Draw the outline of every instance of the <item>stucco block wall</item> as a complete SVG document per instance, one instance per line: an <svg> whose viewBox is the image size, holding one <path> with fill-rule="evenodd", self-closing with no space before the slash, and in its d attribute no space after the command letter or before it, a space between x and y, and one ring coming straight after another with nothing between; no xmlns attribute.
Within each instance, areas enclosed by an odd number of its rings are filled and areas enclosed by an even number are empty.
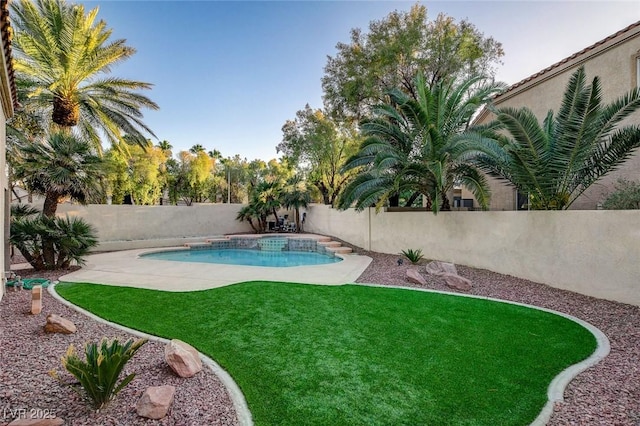
<svg viewBox="0 0 640 426"><path fill-rule="evenodd" d="M615 38L571 60L564 64L541 75L511 90L496 101L497 107L512 107L517 108L526 107L533 111L539 120L543 120L550 109L558 113L566 86L571 76L579 66L584 65L589 84L597 75L600 79L604 104L608 103L627 93L638 84L636 76L637 70L636 59L640 53L640 29L635 28L628 34ZM592 186L572 205L571 209L596 209L598 204L604 201L607 195L612 192L617 179L640 180L640 152L636 151L619 169L609 174ZM505 196L509 189L504 187L500 188L492 183L493 196L491 203L491 210L515 210L515 199L512 195L509 200ZM624 124L640 124L640 112L637 112L625 120ZM493 116L486 116L479 123L485 123L491 120Z"/></svg>
<svg viewBox="0 0 640 426"><path fill-rule="evenodd" d="M591 296L628 303L640 306L640 263L637 258L640 251L640 228L629 225L640 223L640 211L537 211L441 212L436 216L429 212L381 212L376 214L373 208L360 213L351 210L340 212L323 205L315 205L309 208L307 231L335 236L360 247L383 253L396 254L405 249L422 249L426 258L491 270Z"/></svg>
<svg viewBox="0 0 640 426"><path fill-rule="evenodd" d="M231 233L252 232L248 223L236 221L236 215L243 205L237 204L219 204L184 206L144 206L122 205L85 205L61 204L58 209L59 216L67 214L71 217L82 217L97 229L100 245L97 250L109 250L174 245L213 236Z"/></svg>

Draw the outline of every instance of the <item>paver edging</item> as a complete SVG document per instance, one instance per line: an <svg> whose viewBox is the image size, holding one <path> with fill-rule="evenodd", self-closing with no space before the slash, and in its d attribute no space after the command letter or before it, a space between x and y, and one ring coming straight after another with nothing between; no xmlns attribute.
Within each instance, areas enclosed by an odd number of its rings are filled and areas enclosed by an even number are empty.
<svg viewBox="0 0 640 426"><path fill-rule="evenodd" d="M555 403L564 401L563 395L566 388L571 381L579 374L589 368L597 364L609 354L610 350L610 344L609 340L601 330L587 322L571 315L561 312L546 308L528 304L483 296L451 292L431 289L427 289L404 286L393 286L377 284L359 283L353 283L353 285L386 288L397 288L401 289L434 293L486 300L520 306L539 310L561 316L574 322L582 326L592 333L596 340L597 346L594 352L586 359L576 364L571 365L562 371L552 380L547 389L547 401L540 413L529 426L542 426L547 424L552 415Z"/></svg>
<svg viewBox="0 0 640 426"><path fill-rule="evenodd" d="M253 421L245 398L241 390L229 373L220 366L217 362L200 352L199 352L201 359L212 371L220 380L225 387L234 406L238 419L239 426L253 426ZM48 288L49 293L57 300L67 306L79 312L100 323L106 324L110 326L143 338L167 344L170 340L149 334L108 321L68 301L60 296L55 290L55 283L52 283Z"/></svg>

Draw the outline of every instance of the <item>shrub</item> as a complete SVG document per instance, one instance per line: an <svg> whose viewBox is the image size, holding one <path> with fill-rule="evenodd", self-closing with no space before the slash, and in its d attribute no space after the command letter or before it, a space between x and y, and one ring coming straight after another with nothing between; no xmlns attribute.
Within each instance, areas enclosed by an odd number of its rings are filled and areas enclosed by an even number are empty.
<svg viewBox="0 0 640 426"><path fill-rule="evenodd" d="M146 343L148 339L128 340L122 345L116 338L109 342L105 337L99 344L91 342L85 345L86 362L76 355L75 346L70 345L66 353L62 358L62 366L80 382L68 384L82 396L78 384L85 390L85 395L96 409L100 409L104 407L128 384L134 379L135 373L129 374L118 383L118 379L125 365L135 354L140 347ZM56 379L61 380L54 369L49 374Z"/></svg>
<svg viewBox="0 0 640 426"><path fill-rule="evenodd" d="M92 247L96 246L98 242L95 229L81 218L58 217L54 218L48 218L41 215L33 217L34 211L24 214L16 210L16 215L12 216L10 234L10 243L17 247L29 263L37 270L67 268L73 260L81 266L84 262L84 258ZM47 252L46 248L52 249Z"/></svg>
<svg viewBox="0 0 640 426"><path fill-rule="evenodd" d="M603 204L603 208L612 210L635 209L640 209L640 182L628 181L620 178L615 186L615 191L607 197Z"/></svg>
<svg viewBox="0 0 640 426"><path fill-rule="evenodd" d="M408 250L402 250L402 254L413 264L417 264L423 257L422 250L420 249L415 250L411 249L406 249Z"/></svg>

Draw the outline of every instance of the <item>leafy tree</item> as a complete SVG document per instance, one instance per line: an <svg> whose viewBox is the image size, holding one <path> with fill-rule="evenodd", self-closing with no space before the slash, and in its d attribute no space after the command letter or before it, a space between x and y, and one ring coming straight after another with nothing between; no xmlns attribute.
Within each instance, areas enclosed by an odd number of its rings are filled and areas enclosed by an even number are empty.
<svg viewBox="0 0 640 426"><path fill-rule="evenodd" d="M105 157L107 165L107 181L111 190L113 204L122 204L125 194L130 195L134 203L140 205L153 205L161 197L166 177L163 171L166 161L165 151L157 147L149 147L145 149L138 146L130 146L125 150L115 147L107 152Z"/></svg>
<svg viewBox="0 0 640 426"><path fill-rule="evenodd" d="M350 43L338 43L336 56L328 58L322 83L325 108L340 117L351 117L358 120L367 115L374 105L387 101L386 92L397 87L410 96L417 98L417 92L414 84L414 76L422 74L430 85L443 80L463 78L478 74L491 75L503 54L502 46L492 38L487 38L472 24L465 20L456 23L452 18L442 14L432 21L428 21L426 7L416 3L408 12L393 11L384 19L370 23L369 32L365 34L358 28L352 30Z"/></svg>
<svg viewBox="0 0 640 426"><path fill-rule="evenodd" d="M404 191L410 191L427 196L434 214L449 208L447 194L453 187L454 183L460 183L469 188L482 206L486 208L489 198L489 189L485 178L468 160L485 146L463 135L474 115L481 107L489 102L491 97L503 89L505 85L490 83L478 76L465 79L458 83L440 80L430 85L421 75L416 80L416 99L397 89L389 93L392 102L376 108L374 118L362 123L362 132L366 138L357 154L352 157L345 166L346 170L359 169L359 174L346 186L338 206L344 210L354 205L359 210L374 204L379 206L391 198L396 198Z"/></svg>
<svg viewBox="0 0 640 426"><path fill-rule="evenodd" d="M324 203L333 205L346 182L350 177L350 173L341 173L341 169L347 159L356 152L360 142L353 126L341 125L329 117L320 109L314 110L307 104L304 110L297 111L295 120L288 120L282 128L283 134L283 140L277 147L277 151L282 153L302 170L305 170L309 181L320 191Z"/></svg>
<svg viewBox="0 0 640 426"><path fill-rule="evenodd" d="M14 62L21 98L25 99L24 107L27 112L44 111L54 124L63 128L78 126L78 132L100 149L100 133L104 134L111 143L119 141L122 133L143 144L146 140L142 132L154 133L142 122L141 108L158 109L156 103L135 91L150 88L148 83L112 77L102 77L115 65L131 57L136 51L125 44L125 40L111 40L111 32L104 21L96 21L98 9L94 9L87 13L82 5L69 4L62 0L23 0L11 4L12 24L16 31L13 40Z"/></svg>
<svg viewBox="0 0 640 426"><path fill-rule="evenodd" d="M623 120L640 108L640 90L636 88L609 104L603 105L600 80L597 76L588 85L584 68L580 67L572 75L566 87L561 105L557 115L550 110L541 125L530 109L499 108L495 111L496 120L484 128L481 133L486 137L487 146L494 148L478 158L478 162L487 172L510 182L522 193L530 194L530 208L540 210L552 210L567 209L591 185L624 162L640 144L640 126L632 124L622 125Z"/></svg>
<svg viewBox="0 0 640 426"><path fill-rule="evenodd" d="M615 187L615 191L610 194L603 203L603 209L613 210L636 209L640 209L640 182L629 181L624 179L619 179Z"/></svg>

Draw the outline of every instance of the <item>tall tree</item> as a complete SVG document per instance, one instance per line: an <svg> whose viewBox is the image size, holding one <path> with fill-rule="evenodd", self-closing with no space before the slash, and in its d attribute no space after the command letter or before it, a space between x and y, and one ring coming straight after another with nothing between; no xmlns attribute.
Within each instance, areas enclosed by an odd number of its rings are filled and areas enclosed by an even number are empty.
<svg viewBox="0 0 640 426"><path fill-rule="evenodd" d="M119 141L122 134L126 134L141 144L147 143L143 132L154 134L143 122L142 108L158 109L157 104L136 91L152 88L149 83L106 76L113 66L130 58L136 51L125 44L125 40L110 40L112 32L103 21L97 21L98 7L86 13L82 5L69 4L62 0L22 0L11 4L11 16L15 34L12 45L15 56L14 66L22 95L25 100L24 107L26 111L45 111L53 124L61 128L70 128L76 126L83 137L95 143L96 148L100 149L100 132L112 143Z"/></svg>
<svg viewBox="0 0 640 426"><path fill-rule="evenodd" d="M496 120L482 131L488 146L494 148L478 158L478 162L488 173L511 182L522 194L529 194L531 208L541 210L552 210L567 209L591 185L624 162L640 144L640 126L633 124L620 125L626 118L640 108L640 90L636 88L609 104L603 104L600 79L596 76L588 85L584 68L580 67L572 75L566 87L561 105L556 116L551 109L541 124L530 109L501 108L496 110Z"/></svg>
<svg viewBox="0 0 640 426"><path fill-rule="evenodd" d="M485 178L470 162L471 157L484 149L484 145L464 136L475 113L497 93L504 89L504 85L491 83L479 76L464 79L460 82L440 80L430 84L420 75L416 80L416 100L399 89L389 92L391 102L376 108L374 118L362 123L362 132L366 138L357 154L350 159L344 169L356 169L360 173L347 186L340 200L339 207L345 209L354 205L359 210L374 204L379 206L404 191L410 191L427 196L434 213L450 208L447 193L456 182L465 185L484 208L489 204L489 189Z"/></svg>
<svg viewBox="0 0 640 426"><path fill-rule="evenodd" d="M360 141L354 126L340 124L319 109L314 110L307 104L304 109L297 112L295 120L288 120L282 128L283 140L277 147L277 151L282 153L302 171L306 173L308 181L319 189L324 203L333 205L346 182L350 177L350 173L342 173L341 169L347 159L357 151Z"/></svg>
<svg viewBox="0 0 640 426"><path fill-rule="evenodd" d="M331 113L341 117L351 117L359 120L370 112L373 106L387 101L385 93L394 88L399 88L410 96L417 97L413 78L419 73L425 76L426 81L432 84L444 79L464 78L478 74L491 75L503 54L502 45L490 37L486 37L472 24L465 20L456 23L453 18L442 14L432 21L428 21L426 6L416 4L407 12L394 11L384 19L370 23L369 32L365 34L358 28L352 29L350 43L337 43L337 55L328 57L322 82L325 106Z"/></svg>

